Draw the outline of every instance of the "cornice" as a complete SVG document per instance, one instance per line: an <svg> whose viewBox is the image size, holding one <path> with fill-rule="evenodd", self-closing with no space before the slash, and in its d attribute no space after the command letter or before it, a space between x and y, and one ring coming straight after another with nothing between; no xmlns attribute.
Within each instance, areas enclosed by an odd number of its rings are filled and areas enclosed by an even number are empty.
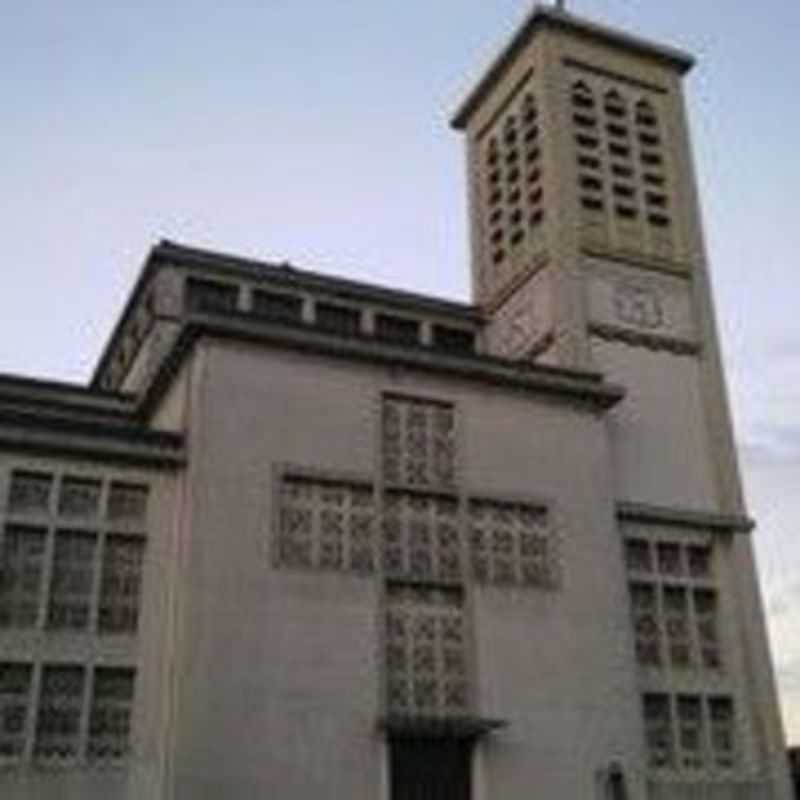
<svg viewBox="0 0 800 800"><path fill-rule="evenodd" d="M624 397L625 391L621 386L606 382L600 373L585 372L512 361L480 355L453 354L422 347L396 346L366 337L339 337L305 326L270 323L266 324L243 314L233 315L192 314L188 319L140 405L139 413L144 420L153 411L198 339L205 337L246 342L263 346L316 354L356 362L364 362L390 367L402 367L545 396L558 397L592 409L606 410L614 406Z"/></svg>
<svg viewBox="0 0 800 800"><path fill-rule="evenodd" d="M180 468L185 462L185 454L182 447L160 445L146 439L139 441L110 438L84 431L80 432L66 430L58 426L11 425L0 419L0 448L5 453L33 453L48 456L62 456L74 459L135 465L164 469Z"/></svg>
<svg viewBox="0 0 800 800"><path fill-rule="evenodd" d="M636 347L643 347L650 350L671 352L677 355L683 355L696 356L702 352L702 348L699 342L650 333L614 325L593 322L588 325L589 333L598 338L609 341L618 341Z"/></svg>
<svg viewBox="0 0 800 800"><path fill-rule="evenodd" d="M622 501L617 503L617 515L619 519L697 529L711 530L726 533L751 533L755 527L755 522L746 516L724 514L714 511L703 511Z"/></svg>
<svg viewBox="0 0 800 800"><path fill-rule="evenodd" d="M682 74L688 73L694 63L693 57L684 51L647 40L613 28L602 25L550 6L536 5L520 25L507 43L491 63L483 76L466 96L451 118L451 126L459 131L464 129L473 113L494 85L503 75L518 54L541 29L561 30L583 39L587 39L616 48L661 64Z"/></svg>
<svg viewBox="0 0 800 800"><path fill-rule="evenodd" d="M243 257L227 253L191 247L163 241L153 250L153 257L179 267L200 268L239 279L251 279L269 284L286 286L302 290L323 292L329 295L382 303L387 305L439 313L446 316L454 316L474 322L483 322L483 314L477 306L457 301L345 278L302 268L287 263L276 263Z"/></svg>
<svg viewBox="0 0 800 800"><path fill-rule="evenodd" d="M630 251L583 242L580 247L581 254L586 257L600 260L609 261L647 271L690 280L695 268L691 263L673 259L668 259Z"/></svg>

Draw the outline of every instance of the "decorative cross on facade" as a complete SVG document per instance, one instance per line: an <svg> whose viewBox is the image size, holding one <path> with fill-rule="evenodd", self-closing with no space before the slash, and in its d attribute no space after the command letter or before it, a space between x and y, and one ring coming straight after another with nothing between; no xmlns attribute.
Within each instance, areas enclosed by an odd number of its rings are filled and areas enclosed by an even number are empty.
<svg viewBox="0 0 800 800"><path fill-rule="evenodd" d="M559 584L560 568L551 511L543 501L499 498L464 493L459 454L459 423L455 405L442 401L388 394L380 399L380 467L377 481L282 468L276 489L277 510L273 538L273 563L277 568L344 572L366 578L379 577L384 583L386 606L384 659L388 714L409 718L441 719L469 717L472 703L468 624L465 612L465 590L470 582L523 588L552 589Z"/></svg>

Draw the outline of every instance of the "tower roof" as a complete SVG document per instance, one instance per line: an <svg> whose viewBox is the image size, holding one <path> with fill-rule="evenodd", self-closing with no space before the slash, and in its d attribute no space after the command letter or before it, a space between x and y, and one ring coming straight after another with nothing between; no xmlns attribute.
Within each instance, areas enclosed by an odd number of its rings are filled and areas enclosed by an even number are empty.
<svg viewBox="0 0 800 800"><path fill-rule="evenodd" d="M537 32L543 29L561 29L583 38L594 40L664 64L683 74L687 73L694 65L694 58L684 51L650 41L620 30L608 27L574 15L557 7L536 4L491 64L482 77L464 99L451 119L451 126L459 130L464 129L473 112L487 93L504 72L517 54Z"/></svg>

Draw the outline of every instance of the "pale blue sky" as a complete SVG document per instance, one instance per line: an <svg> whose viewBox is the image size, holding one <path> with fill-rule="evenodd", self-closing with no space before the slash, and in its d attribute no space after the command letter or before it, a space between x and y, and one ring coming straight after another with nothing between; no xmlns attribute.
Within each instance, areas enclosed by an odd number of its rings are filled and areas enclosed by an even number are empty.
<svg viewBox="0 0 800 800"><path fill-rule="evenodd" d="M446 122L458 99L530 7L523 0L272 2L191 0L120 2L1 0L0 93L5 108L0 133L0 230L4 260L0 285L0 371L84 381L148 249L161 237L304 265L445 296L468 297L462 143ZM763 0L758 4L713 0L573 0L571 10L692 51L701 59L687 86L728 373L752 512L760 521L757 546L790 737L800 743L800 546L795 535L800 515L800 327L795 310L794 206L800 189L800 119L796 85L800 79L800 4L786 0Z"/></svg>

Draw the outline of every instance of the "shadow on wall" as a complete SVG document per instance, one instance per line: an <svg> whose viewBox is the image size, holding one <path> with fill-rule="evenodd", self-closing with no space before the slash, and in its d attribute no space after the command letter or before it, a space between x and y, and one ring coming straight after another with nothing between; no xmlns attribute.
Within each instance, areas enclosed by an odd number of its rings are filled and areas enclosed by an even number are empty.
<svg viewBox="0 0 800 800"><path fill-rule="evenodd" d="M800 747L794 747L789 749L789 760L795 795L796 800L800 800Z"/></svg>

